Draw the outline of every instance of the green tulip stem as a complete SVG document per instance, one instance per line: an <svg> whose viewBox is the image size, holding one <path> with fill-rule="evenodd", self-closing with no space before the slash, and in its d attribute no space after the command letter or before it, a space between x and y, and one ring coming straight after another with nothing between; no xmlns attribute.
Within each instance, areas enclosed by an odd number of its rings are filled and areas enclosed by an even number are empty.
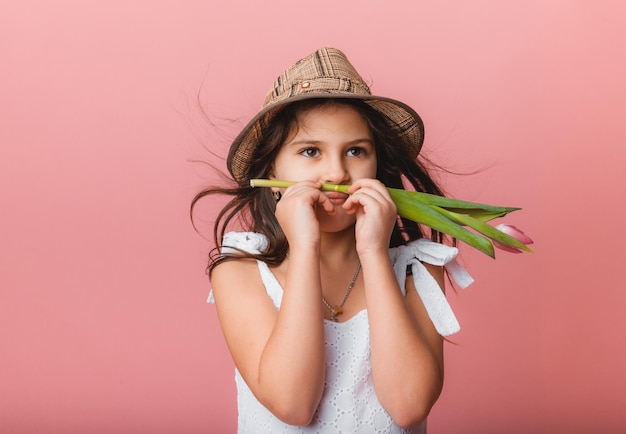
<svg viewBox="0 0 626 434"><path fill-rule="evenodd" d="M387 188L397 208L399 216L427 226L435 230L449 235L464 242L491 257L495 257L493 246L491 240L526 251L533 252L528 247L516 239L500 231L486 222L495 218L501 217L521 208L495 206L453 199L430 194L393 188ZM253 179L249 182L251 187L263 187L286 188L295 182L263 179ZM321 191L333 191L348 194L349 185L321 184ZM478 234L467 230L464 226L474 229Z"/></svg>

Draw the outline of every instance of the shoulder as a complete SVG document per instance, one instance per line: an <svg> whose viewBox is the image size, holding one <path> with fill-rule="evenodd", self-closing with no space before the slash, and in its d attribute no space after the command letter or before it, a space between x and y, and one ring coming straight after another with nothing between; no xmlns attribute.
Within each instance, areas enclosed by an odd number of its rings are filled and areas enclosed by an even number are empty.
<svg viewBox="0 0 626 434"><path fill-rule="evenodd" d="M211 276L212 300L216 307L221 322L226 321L225 318L234 319L235 323L243 321L246 316L255 317L260 310L269 313L275 312L276 308L264 282L258 260L251 258L232 258L222 262L215 267Z"/></svg>
<svg viewBox="0 0 626 434"><path fill-rule="evenodd" d="M230 258L221 262L216 266L211 275L211 281L214 286L217 281L233 279L237 277L249 277L255 273L250 273L258 269L257 260L252 258Z"/></svg>
<svg viewBox="0 0 626 434"><path fill-rule="evenodd" d="M210 276L212 289L215 296L219 296L223 292L227 292L231 294L249 288L256 282L261 283L256 259L246 258L234 258L225 260L216 265Z"/></svg>
<svg viewBox="0 0 626 434"><path fill-rule="evenodd" d="M443 291L444 288L444 280L445 270L444 266L437 265L433 265L428 263L423 263L424 267L428 272L437 282Z"/></svg>
<svg viewBox="0 0 626 434"><path fill-rule="evenodd" d="M230 300L236 300L242 297L253 298L257 296L261 297L265 292L257 260L240 254L242 253L257 254L263 253L267 249L268 239L262 234L251 232L229 232L224 236L221 247L223 259L218 262L212 270L210 276L212 290L209 301L222 306Z"/></svg>

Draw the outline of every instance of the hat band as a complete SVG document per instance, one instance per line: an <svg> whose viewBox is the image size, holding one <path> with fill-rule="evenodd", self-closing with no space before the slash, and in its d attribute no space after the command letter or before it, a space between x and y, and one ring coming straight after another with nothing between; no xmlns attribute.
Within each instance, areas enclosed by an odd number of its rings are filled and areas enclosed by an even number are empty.
<svg viewBox="0 0 626 434"><path fill-rule="evenodd" d="M292 98L302 95L311 94L320 94L321 97L326 94L330 94L335 97L343 95L354 97L364 97L371 96L370 88L364 83L355 81L344 77L319 77L314 79L307 79L292 83L284 83L280 86L275 87L270 93L266 99L264 107Z"/></svg>

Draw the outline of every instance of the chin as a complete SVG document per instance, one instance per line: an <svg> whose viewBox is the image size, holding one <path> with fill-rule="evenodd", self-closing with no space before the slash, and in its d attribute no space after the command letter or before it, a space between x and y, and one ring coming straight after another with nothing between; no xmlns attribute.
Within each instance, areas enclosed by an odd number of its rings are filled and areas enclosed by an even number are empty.
<svg viewBox="0 0 626 434"><path fill-rule="evenodd" d="M323 232L334 233L341 232L355 225L356 221L356 216L347 214L342 209L338 209L336 215L330 215L325 212L318 212L318 219L320 227L320 231Z"/></svg>

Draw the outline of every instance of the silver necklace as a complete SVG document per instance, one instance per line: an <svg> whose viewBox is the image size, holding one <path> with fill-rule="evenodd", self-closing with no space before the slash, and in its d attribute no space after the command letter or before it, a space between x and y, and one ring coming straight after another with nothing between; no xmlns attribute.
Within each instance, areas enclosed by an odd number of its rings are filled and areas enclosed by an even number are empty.
<svg viewBox="0 0 626 434"><path fill-rule="evenodd" d="M349 285L341 301L338 305L331 306L322 294L322 301L325 306L329 309L330 313L330 319L334 322L338 322L337 316L343 313L343 306L351 292L355 283L361 268L361 264L359 260L355 272Z"/></svg>

